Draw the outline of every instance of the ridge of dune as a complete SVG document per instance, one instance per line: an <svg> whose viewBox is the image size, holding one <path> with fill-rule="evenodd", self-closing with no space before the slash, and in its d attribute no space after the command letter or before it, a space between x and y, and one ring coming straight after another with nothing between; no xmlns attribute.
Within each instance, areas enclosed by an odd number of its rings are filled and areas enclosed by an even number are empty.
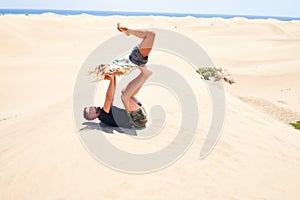
<svg viewBox="0 0 300 200"><path fill-rule="evenodd" d="M241 100L249 104L256 109L266 114L283 123L288 124L292 122L294 122L300 119L300 113L298 113L287 108L282 107L274 104L268 101L261 98L247 97L239 97Z"/></svg>

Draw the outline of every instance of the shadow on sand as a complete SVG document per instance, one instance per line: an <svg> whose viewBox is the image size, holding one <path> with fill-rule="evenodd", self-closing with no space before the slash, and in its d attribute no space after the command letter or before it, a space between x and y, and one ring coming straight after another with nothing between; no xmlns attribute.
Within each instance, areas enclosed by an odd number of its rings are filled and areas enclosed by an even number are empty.
<svg viewBox="0 0 300 200"><path fill-rule="evenodd" d="M137 136L137 130L141 130L145 128L127 128L113 127L105 124L101 122L100 123L92 122L85 122L81 124L85 126L78 131L91 130L97 130L102 131L108 134L114 134L113 130L114 131L118 131L116 132L120 133L132 136Z"/></svg>

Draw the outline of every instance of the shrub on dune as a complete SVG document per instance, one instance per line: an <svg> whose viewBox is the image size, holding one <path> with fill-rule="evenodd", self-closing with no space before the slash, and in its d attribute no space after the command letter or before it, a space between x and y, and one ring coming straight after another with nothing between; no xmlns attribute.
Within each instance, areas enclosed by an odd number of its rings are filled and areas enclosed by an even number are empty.
<svg viewBox="0 0 300 200"><path fill-rule="evenodd" d="M235 83L235 82L232 77L227 71L222 69L223 68L209 67L198 68L200 69L196 70L196 72L200 74L201 78L205 80L211 80L218 81L223 80L228 83L231 84Z"/></svg>

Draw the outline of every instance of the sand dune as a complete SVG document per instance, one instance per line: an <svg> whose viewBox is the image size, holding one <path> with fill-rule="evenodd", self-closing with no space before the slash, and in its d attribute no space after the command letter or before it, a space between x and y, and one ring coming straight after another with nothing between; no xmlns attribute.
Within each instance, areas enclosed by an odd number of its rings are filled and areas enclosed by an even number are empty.
<svg viewBox="0 0 300 200"><path fill-rule="evenodd" d="M300 132L287 124L291 120L299 120L300 107L299 84L300 77L299 64L300 36L299 21L285 22L274 20L248 20L243 18L225 19L216 18L210 19L155 17L96 17L87 15L73 16L61 16L49 13L41 15L8 15L0 16L0 60L0 89L1 93L0 118L0 199L31 199L177 199L298 199L300 194L298 187L300 180ZM224 122L222 136L209 156L200 161L199 154L210 125L212 113L210 96L205 85L192 70L185 70L185 66L175 59L170 61L170 65L184 72L184 76L192 86L198 101L200 124L197 128L197 137L184 156L172 165L158 172L141 175L132 175L113 170L101 164L92 157L82 145L78 136L79 132L74 124L72 98L77 74L88 55L100 44L118 33L115 29L115 24L120 21L134 28L152 27L176 31L189 37L203 47L216 65L225 68L232 74L236 81L234 85L225 85L226 95L226 117ZM121 133L107 134L99 130L99 134L104 134L112 142L118 146L132 152L151 152L166 146L174 138L179 126L180 111L175 99L169 99L168 94L159 100L155 87L148 86L139 96L149 109L154 103L159 103L166 108L167 124L158 136L145 140L136 140ZM164 61L164 56L153 52L153 61Z"/></svg>

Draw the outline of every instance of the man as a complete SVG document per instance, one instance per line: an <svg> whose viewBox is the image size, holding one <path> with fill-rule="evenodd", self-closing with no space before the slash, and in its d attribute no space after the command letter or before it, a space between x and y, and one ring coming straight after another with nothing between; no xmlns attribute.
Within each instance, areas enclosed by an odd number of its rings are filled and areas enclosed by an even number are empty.
<svg viewBox="0 0 300 200"><path fill-rule="evenodd" d="M133 30L121 25L118 22L117 28L119 31L124 33L129 36L129 35L133 35L137 37L142 39L141 43L133 49L129 57L130 61L137 65L137 67L140 71L140 74L134 79L122 90L122 94L121 98L124 105L125 109L118 108L112 105L115 91L116 87L116 75L121 75L122 73L118 71L111 73L105 73L105 79L110 81L106 94L105 102L102 108L93 106L84 108L84 115L85 119L89 120L93 120L97 118L102 122L111 126L116 126L129 128L134 127L142 127L146 125L147 119L146 111L142 106L140 102L134 97L139 91L148 78L151 76L152 72L146 69L145 65L148 61L148 56L153 46L154 41L155 37L155 33L147 30Z"/></svg>

